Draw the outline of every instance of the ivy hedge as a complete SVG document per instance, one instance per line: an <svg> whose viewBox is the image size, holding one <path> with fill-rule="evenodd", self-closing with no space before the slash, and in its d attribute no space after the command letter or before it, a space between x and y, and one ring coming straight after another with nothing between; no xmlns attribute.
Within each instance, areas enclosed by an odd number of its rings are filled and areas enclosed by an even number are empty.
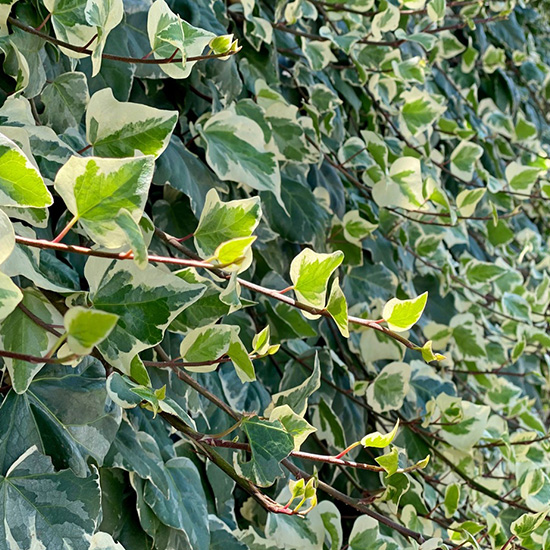
<svg viewBox="0 0 550 550"><path fill-rule="evenodd" d="M2 366L0 425L0 547L9 550L321 550L550 549L550 440L548 436L550 369L549 157L550 36L545 4L492 0L4 0L0 1L0 359Z"/></svg>

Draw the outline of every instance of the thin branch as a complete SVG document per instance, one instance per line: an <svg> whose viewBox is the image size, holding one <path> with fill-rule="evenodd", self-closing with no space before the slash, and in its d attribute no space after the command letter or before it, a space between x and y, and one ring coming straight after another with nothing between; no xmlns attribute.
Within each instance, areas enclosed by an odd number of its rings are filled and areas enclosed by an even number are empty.
<svg viewBox="0 0 550 550"><path fill-rule="evenodd" d="M226 279L230 278L229 274L221 271L215 266L200 259L188 249L180 244L177 239L156 228L155 233L164 241L193 259L185 259L154 255L149 255L148 260L152 262L198 268L209 270ZM133 254L100 251L76 245L69 245L38 239L34 239L16 236L16 242L23 245L44 249L48 249L85 255L121 260L133 260ZM252 291L269 297L314 315L319 315L332 320L331 314L326 310L312 307L287 296L276 290L270 289L243 279L237 278L239 284ZM383 333L410 349L418 350L418 346L399 334L371 320L350 316L347 320L351 323L373 329Z"/></svg>
<svg viewBox="0 0 550 550"><path fill-rule="evenodd" d="M167 58L153 59L155 58L140 58L120 56L104 53L100 56L105 59L132 64L162 65L166 64L190 62L228 57L236 54L240 50L235 50L217 54L212 54L193 56L184 59L180 57L176 58L173 55ZM37 36L42 39L53 44L75 52L87 55L92 55L93 51L81 46L77 46L53 37L23 23L15 18L10 16L8 20L9 23L27 33Z"/></svg>

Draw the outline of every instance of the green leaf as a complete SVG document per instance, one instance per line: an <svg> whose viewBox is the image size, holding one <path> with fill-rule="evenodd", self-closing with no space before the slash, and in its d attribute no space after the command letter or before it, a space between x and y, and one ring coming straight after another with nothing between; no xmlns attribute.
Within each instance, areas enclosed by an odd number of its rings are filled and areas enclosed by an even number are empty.
<svg viewBox="0 0 550 550"><path fill-rule="evenodd" d="M382 317L388 324L389 329L394 331L401 332L408 330L417 323L421 316L427 303L428 293L426 292L413 299L407 300L400 300L396 298L389 300L384 306Z"/></svg>
<svg viewBox="0 0 550 550"><path fill-rule="evenodd" d="M53 199L44 182L39 172L20 147L2 134L0 134L0 206L8 206L29 208L30 207L47 207L53 203Z"/></svg>
<svg viewBox="0 0 550 550"><path fill-rule="evenodd" d="M261 420L257 417L251 417L244 420L241 426L247 437L251 448L251 461L241 463L235 456L234 463L237 470L255 484L261 487L267 487L273 484L277 478L283 475L283 471L279 463L290 454L294 448L294 440L291 434L287 432L280 420L271 421Z"/></svg>
<svg viewBox="0 0 550 550"><path fill-rule="evenodd" d="M107 338L115 326L118 320L118 316L114 314L102 311L84 308L79 305L68 310L64 317L64 325L68 336L67 343L72 352L81 355L90 354L94 347Z"/></svg>
<svg viewBox="0 0 550 550"><path fill-rule="evenodd" d="M131 103L120 102L115 99L111 90L107 88L97 92L91 97L86 114L86 135L88 143L92 145L95 154L104 157L130 157L144 155L152 155L157 158L166 148L178 118L178 112L157 109L146 105Z"/></svg>
<svg viewBox="0 0 550 550"><path fill-rule="evenodd" d="M41 98L45 106L42 116L45 124L51 126L56 132L61 133L70 128L76 128L79 126L89 100L88 87L85 74L80 72L68 72L60 75L50 83L46 85L42 93Z"/></svg>
<svg viewBox="0 0 550 550"><path fill-rule="evenodd" d="M430 0L427 5L427 13L429 17L433 22L437 22L443 19L445 14L446 8L446 0Z"/></svg>
<svg viewBox="0 0 550 550"><path fill-rule="evenodd" d="M15 352L40 357L44 356L57 340L57 337L40 326L20 309L16 308L0 323L0 344L2 349ZM31 287L24 290L21 303L42 321L49 324L62 324L62 317L44 296L37 290ZM10 376L13 389L18 393L22 393L26 391L33 378L45 364L24 361L19 359L4 358Z"/></svg>
<svg viewBox="0 0 550 550"><path fill-rule="evenodd" d="M369 404L378 413L400 409L409 390L409 382L411 370L408 364L400 362L392 362L384 367L367 389L366 399Z"/></svg>
<svg viewBox="0 0 550 550"><path fill-rule="evenodd" d="M399 455L397 447L392 447L391 451L384 455L375 458L375 460L379 465L383 467L389 477L398 471L399 465Z"/></svg>
<svg viewBox="0 0 550 550"><path fill-rule="evenodd" d="M372 433L368 434L361 439L361 444L365 447L380 448L384 448L391 444L395 438L397 434L399 427L399 421L397 421L393 429L388 434L383 434L377 431Z"/></svg>
<svg viewBox="0 0 550 550"><path fill-rule="evenodd" d="M251 257L251 247L257 237L255 236L250 236L248 237L239 237L223 243L218 246L214 252L214 256L219 264L223 265L225 270L231 271L233 267L241 270L243 262L246 264L246 260Z"/></svg>
<svg viewBox="0 0 550 550"><path fill-rule="evenodd" d="M125 159L81 158L74 156L61 168L56 177L55 184L56 191L60 194L69 210L96 243L109 248L119 248L128 242L128 236L119 226L116 219L121 209L127 210L137 223L142 216L154 168L154 157L144 157Z"/></svg>
<svg viewBox="0 0 550 550"><path fill-rule="evenodd" d="M261 217L261 204L258 197L247 199L221 202L216 190L212 189L207 193L205 204L197 228L194 233L195 244L203 257L211 257L221 243L242 237L249 237L258 225Z"/></svg>
<svg viewBox="0 0 550 550"><path fill-rule="evenodd" d="M60 548L69 547L75 550L89 550L91 536L95 530L100 513L100 494L97 471L85 478L79 478L69 470L55 472L50 458L40 454L35 447L31 447L15 461L1 481L0 490L2 494L0 509L0 538L21 548L31 548L39 544L43 548Z"/></svg>
<svg viewBox="0 0 550 550"><path fill-rule="evenodd" d="M446 487L444 500L445 518L452 518L458 509L460 498L460 485L456 483L452 483Z"/></svg>
<svg viewBox="0 0 550 550"><path fill-rule="evenodd" d="M261 128L253 119L237 113L234 105L211 117L199 130L206 144L206 158L209 165L222 181L232 181L247 185L259 191L269 191L274 194L281 206L285 208L281 198L281 178L278 165L274 154L267 150L267 144Z"/></svg>
<svg viewBox="0 0 550 550"><path fill-rule="evenodd" d="M199 298L206 288L202 285L190 284L172 274L150 265L145 270L141 270L130 261L113 261L97 258L91 258L86 262L85 275L90 286L90 300L93 307L119 316L119 321L107 338L98 345L98 349L109 362L129 374L131 362L136 354L161 342L165 330L175 317Z"/></svg>
<svg viewBox="0 0 550 550"><path fill-rule="evenodd" d="M317 253L307 247L293 259L290 268L290 275L298 301L302 302L314 308L323 309L325 306L327 289L329 278L337 267L342 263L343 255L342 251L337 251L331 254L323 254ZM307 312L303 312L307 318Z"/></svg>
<svg viewBox="0 0 550 550"><path fill-rule="evenodd" d="M23 395L11 390L3 401L0 411L0 474L4 474L19 455L34 445L43 453L51 457L57 469L71 468L80 478L89 474L88 463L91 459L100 466L115 437L120 421L120 409L111 402L107 394L105 384L105 370L98 360L86 357L75 367L68 366L48 365L35 377Z"/></svg>
<svg viewBox="0 0 550 550"><path fill-rule="evenodd" d="M342 335L347 339L349 336L348 309L345 297L340 287L338 278L335 278L331 288L331 290L326 308L335 322Z"/></svg>

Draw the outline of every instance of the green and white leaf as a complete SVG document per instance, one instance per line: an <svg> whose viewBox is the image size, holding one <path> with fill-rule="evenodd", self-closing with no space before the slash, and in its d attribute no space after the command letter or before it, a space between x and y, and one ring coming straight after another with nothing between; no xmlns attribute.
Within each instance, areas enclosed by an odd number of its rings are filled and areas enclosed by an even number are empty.
<svg viewBox="0 0 550 550"><path fill-rule="evenodd" d="M86 262L85 275L90 286L90 299L92 306L96 309L119 315L119 321L106 340L102 341L98 347L104 357L114 366L129 374L131 362L136 354L157 344L162 340L165 329L179 313L194 303L204 293L205 287L199 284L190 284L175 275L150 265L143 271L129 261L113 261L97 258L91 258Z"/></svg>
<svg viewBox="0 0 550 550"><path fill-rule="evenodd" d="M368 403L375 411L380 413L400 409L409 390L409 382L411 374L411 370L408 364L401 362L392 362L384 367L367 388L366 398Z"/></svg>
<svg viewBox="0 0 550 550"><path fill-rule="evenodd" d="M178 118L178 111L167 111L145 105L118 101L109 87L95 93L90 99L86 113L86 139L93 148L94 154L105 157L129 157L145 155L152 155L156 158L166 149Z"/></svg>
<svg viewBox="0 0 550 550"><path fill-rule="evenodd" d="M394 297L384 305L382 317L387 323L389 329L398 332L406 331L416 324L421 317L427 302L428 294L429 293L425 292L416 298L408 300L400 300Z"/></svg>
<svg viewBox="0 0 550 550"><path fill-rule="evenodd" d="M64 324L67 335L67 343L72 352L79 355L85 355L91 353L94 347L107 338L115 326L118 320L118 315L98 310L85 308L81 306L76 306L69 309L64 317Z"/></svg>
<svg viewBox="0 0 550 550"><path fill-rule="evenodd" d="M109 248L118 248L132 241L126 231L120 227L117 218L122 208L128 212L136 223L140 220L145 206L154 168L154 160L153 156L119 159L106 159L98 157L80 157L72 156L56 175L55 189L61 195L68 209L96 243Z"/></svg>
<svg viewBox="0 0 550 550"><path fill-rule="evenodd" d="M206 144L206 158L209 165L219 178L223 181L233 181L237 183L244 184L259 191L268 191L274 194L281 206L285 208L281 198L281 178L278 164L274 154L267 149L267 145L262 129L254 119L236 113L235 104L211 117L199 130L201 136Z"/></svg>
<svg viewBox="0 0 550 550"><path fill-rule="evenodd" d="M44 182L39 172L23 151L15 142L0 134L0 206L9 206L23 208L35 207L39 208L49 206L53 203L53 199Z"/></svg>
<svg viewBox="0 0 550 550"><path fill-rule="evenodd" d="M91 537L97 526L100 513L100 490L97 470L91 475L85 478L78 477L70 470L55 472L50 458L39 453L36 447L31 447L14 462L0 483L0 491L2 495L0 507L0 538L14 548L43 548L47 550L57 548L70 548L76 550L89 550Z"/></svg>

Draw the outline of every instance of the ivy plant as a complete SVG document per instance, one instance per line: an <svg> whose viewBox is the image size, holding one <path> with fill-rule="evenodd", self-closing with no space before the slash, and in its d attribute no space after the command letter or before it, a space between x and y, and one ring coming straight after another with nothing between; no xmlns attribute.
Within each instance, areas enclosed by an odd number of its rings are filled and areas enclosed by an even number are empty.
<svg viewBox="0 0 550 550"><path fill-rule="evenodd" d="M549 206L550 28L545 4L506 0L6 0L0 4L0 314L0 548L54 550L423 550L473 548L481 550L550 549L549 378L550 319Z"/></svg>

